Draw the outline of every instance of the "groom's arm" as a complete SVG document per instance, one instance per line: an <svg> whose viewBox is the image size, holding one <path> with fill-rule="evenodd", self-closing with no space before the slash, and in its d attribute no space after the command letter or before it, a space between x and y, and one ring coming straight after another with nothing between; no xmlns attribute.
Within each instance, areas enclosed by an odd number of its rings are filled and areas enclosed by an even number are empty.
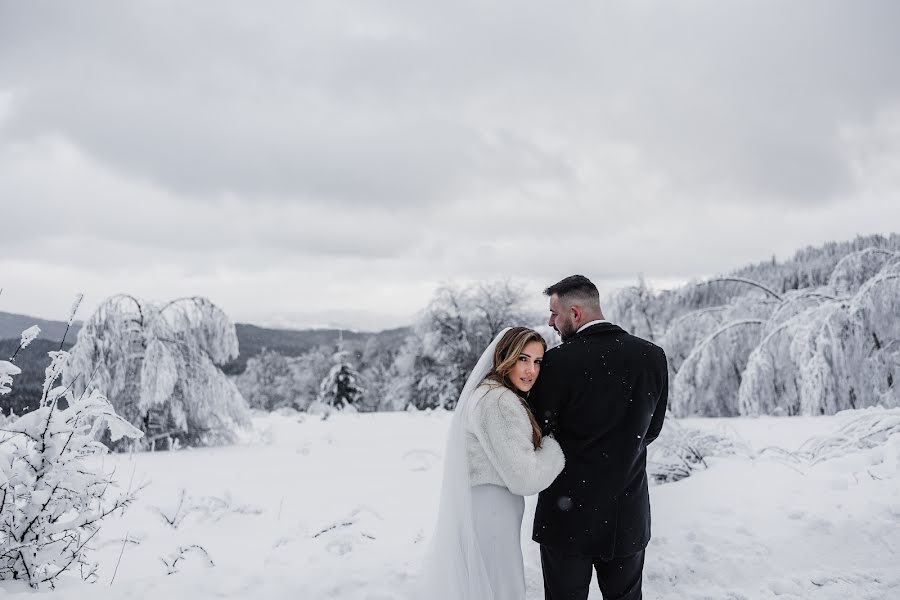
<svg viewBox="0 0 900 600"><path fill-rule="evenodd" d="M562 387L562 370L555 351L551 350L545 354L538 378L528 397L528 403L531 410L542 430L543 436L554 432L556 428L556 421L563 392Z"/></svg>
<svg viewBox="0 0 900 600"><path fill-rule="evenodd" d="M667 360L664 352L660 349L656 364L657 378L659 382L659 394L645 439L645 443L648 444L655 440L660 434L663 424L667 408L668 386L668 371Z"/></svg>

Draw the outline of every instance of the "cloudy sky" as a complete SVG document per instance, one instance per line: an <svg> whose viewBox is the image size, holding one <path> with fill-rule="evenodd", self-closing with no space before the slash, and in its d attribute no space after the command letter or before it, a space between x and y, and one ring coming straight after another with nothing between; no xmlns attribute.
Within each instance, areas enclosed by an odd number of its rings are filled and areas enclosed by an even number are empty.
<svg viewBox="0 0 900 600"><path fill-rule="evenodd" d="M658 287L728 270L813 244L900 229L900 2L834 1L536 2L529 0L228 2L155 0L60 2L0 0L0 288L0 310L63 320L75 292L86 293L84 317L103 297L120 291L160 300L185 295L206 295L240 322L290 326L334 325L373 330L408 323L441 283L506 278L523 283L538 307L541 287L574 272L585 273L607 291L643 275Z"/></svg>

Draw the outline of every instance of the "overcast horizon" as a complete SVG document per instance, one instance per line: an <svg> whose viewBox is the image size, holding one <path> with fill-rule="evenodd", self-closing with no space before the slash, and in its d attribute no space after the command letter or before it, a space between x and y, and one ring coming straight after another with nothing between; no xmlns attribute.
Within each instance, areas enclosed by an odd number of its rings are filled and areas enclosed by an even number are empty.
<svg viewBox="0 0 900 600"><path fill-rule="evenodd" d="M86 294L81 320L106 296L124 292L155 301L196 294L210 298L237 322L297 328L322 326L374 331L409 324L441 283L507 278L526 287L530 308L542 309L541 288L577 271L591 277L605 293L642 276L660 288L772 258L787 259L802 247L900 230L900 35L900 4L891 1L722 3L586 2L549 6L538 2L368 3L359 1L273 2L264 6L233 1L0 2L0 311L64 321L75 293Z"/></svg>

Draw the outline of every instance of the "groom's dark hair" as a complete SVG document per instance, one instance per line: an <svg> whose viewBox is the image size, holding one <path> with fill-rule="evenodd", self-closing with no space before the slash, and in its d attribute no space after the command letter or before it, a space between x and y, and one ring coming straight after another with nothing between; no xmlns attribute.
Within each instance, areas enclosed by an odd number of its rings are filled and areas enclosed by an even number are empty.
<svg viewBox="0 0 900 600"><path fill-rule="evenodd" d="M595 306L599 308L599 293L597 287L586 277L582 275L572 275L550 286L544 290L544 294L548 296L555 295L565 302L570 303L574 300L579 300L591 306Z"/></svg>

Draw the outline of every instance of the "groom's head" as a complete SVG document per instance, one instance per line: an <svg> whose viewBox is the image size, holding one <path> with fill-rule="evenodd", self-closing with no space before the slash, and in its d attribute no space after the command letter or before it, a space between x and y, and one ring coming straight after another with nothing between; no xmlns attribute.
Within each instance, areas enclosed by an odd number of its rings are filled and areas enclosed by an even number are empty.
<svg viewBox="0 0 900 600"><path fill-rule="evenodd" d="M545 289L544 293L549 297L550 316L548 325L555 329L564 341L573 336L582 325L591 321L604 318L601 310L598 291L595 285L587 278L581 275L572 275Z"/></svg>

